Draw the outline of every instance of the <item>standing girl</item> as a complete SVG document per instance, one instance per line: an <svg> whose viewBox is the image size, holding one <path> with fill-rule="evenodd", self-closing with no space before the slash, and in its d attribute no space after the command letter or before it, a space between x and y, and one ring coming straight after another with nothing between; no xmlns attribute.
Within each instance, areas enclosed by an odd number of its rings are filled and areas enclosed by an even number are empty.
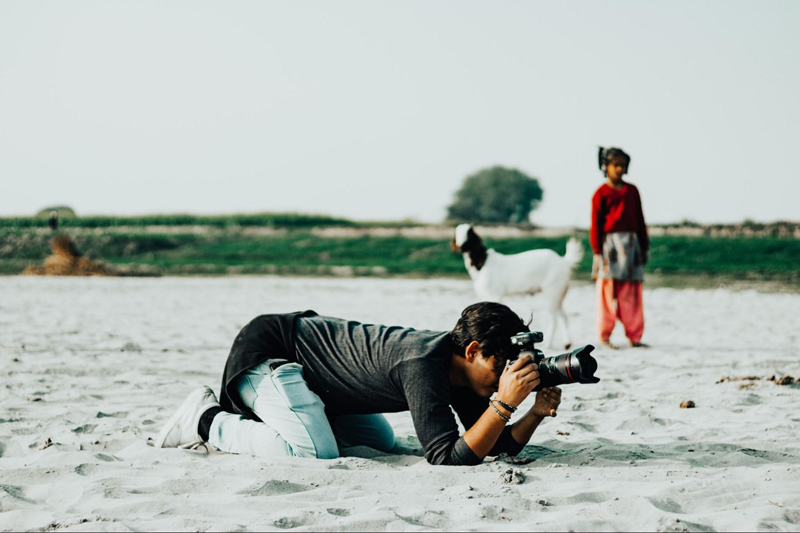
<svg viewBox="0 0 800 533"><path fill-rule="evenodd" d="M649 242L638 189L633 185L622 180L627 173L631 158L620 148L599 149L599 166L607 181L598 188L592 199L591 244L595 255L592 275L597 281L597 323L600 341L605 347L615 348L609 340L617 319L621 320L631 347L645 347L641 341L644 325L642 294L643 266L647 261Z"/></svg>

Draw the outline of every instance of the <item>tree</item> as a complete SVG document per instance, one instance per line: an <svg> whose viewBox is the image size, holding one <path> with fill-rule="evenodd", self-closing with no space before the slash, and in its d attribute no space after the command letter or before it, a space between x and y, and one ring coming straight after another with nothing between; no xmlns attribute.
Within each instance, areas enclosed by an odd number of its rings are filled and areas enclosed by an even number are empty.
<svg viewBox="0 0 800 533"><path fill-rule="evenodd" d="M35 216L37 218L45 218L49 217L52 211L56 211L59 218L66 219L70 219L77 218L75 211L71 207L63 205L57 205L55 206L47 207L37 212Z"/></svg>
<svg viewBox="0 0 800 533"><path fill-rule="evenodd" d="M528 176L518 170L497 166L481 170L467 177L460 188L455 194L454 202L448 207L448 220L455 221L494 223L519 223L528 222L530 213L537 207L543 196L543 191L537 179Z"/></svg>

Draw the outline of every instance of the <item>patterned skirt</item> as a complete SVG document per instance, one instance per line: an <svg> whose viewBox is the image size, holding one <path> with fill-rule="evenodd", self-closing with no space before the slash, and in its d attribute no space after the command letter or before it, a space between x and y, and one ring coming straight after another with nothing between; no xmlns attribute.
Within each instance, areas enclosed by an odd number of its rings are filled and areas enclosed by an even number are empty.
<svg viewBox="0 0 800 533"><path fill-rule="evenodd" d="M626 281L643 281L643 273L644 258L639 243L637 234L633 232L613 232L605 235L603 246L601 263L596 255L592 272L592 278L612 279Z"/></svg>

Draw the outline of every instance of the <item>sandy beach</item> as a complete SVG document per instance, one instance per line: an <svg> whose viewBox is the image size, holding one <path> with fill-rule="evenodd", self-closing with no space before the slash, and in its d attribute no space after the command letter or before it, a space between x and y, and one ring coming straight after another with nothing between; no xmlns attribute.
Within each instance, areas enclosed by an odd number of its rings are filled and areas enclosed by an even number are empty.
<svg viewBox="0 0 800 533"><path fill-rule="evenodd" d="M397 455L383 455L367 448L350 448L337 460L263 459L196 450L158 450L147 444L192 388L207 383L217 391L230 344L241 327L257 314L312 309L322 314L429 329L451 329L463 307L475 300L470 282L458 280L270 278L266 277L125 279L0 277L0 530L197 530L491 530L800 531L800 384L777 385L769 376L800 376L800 295L725 290L645 289L646 350L597 350L599 385L566 385L559 417L545 421L519 458L490 460L477 467L433 467L423 460L408 413L388 414L399 440ZM573 285L564 303L577 344L594 343L594 288L589 284ZM537 301L515 298L507 302L524 317ZM619 325L612 340L624 345ZM679 407L691 399L695 408ZM761 379L721 380L749 376Z"/></svg>

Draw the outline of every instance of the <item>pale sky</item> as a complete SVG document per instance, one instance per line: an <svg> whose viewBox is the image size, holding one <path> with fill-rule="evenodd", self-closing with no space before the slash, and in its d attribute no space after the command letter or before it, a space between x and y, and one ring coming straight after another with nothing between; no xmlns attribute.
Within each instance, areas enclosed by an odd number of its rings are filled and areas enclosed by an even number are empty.
<svg viewBox="0 0 800 533"><path fill-rule="evenodd" d="M629 180L640 188L647 222L800 219L800 1L647 1L489 2L445 1L231 2L97 1L0 1L0 216L28 215L50 204L70 204L79 214L214 213L294 211L376 220L412 219L439 222L465 175L499 163L539 178L546 195L532 221L545 226L588 226L591 193L603 182L596 164L597 145L618 145L632 155Z"/></svg>

